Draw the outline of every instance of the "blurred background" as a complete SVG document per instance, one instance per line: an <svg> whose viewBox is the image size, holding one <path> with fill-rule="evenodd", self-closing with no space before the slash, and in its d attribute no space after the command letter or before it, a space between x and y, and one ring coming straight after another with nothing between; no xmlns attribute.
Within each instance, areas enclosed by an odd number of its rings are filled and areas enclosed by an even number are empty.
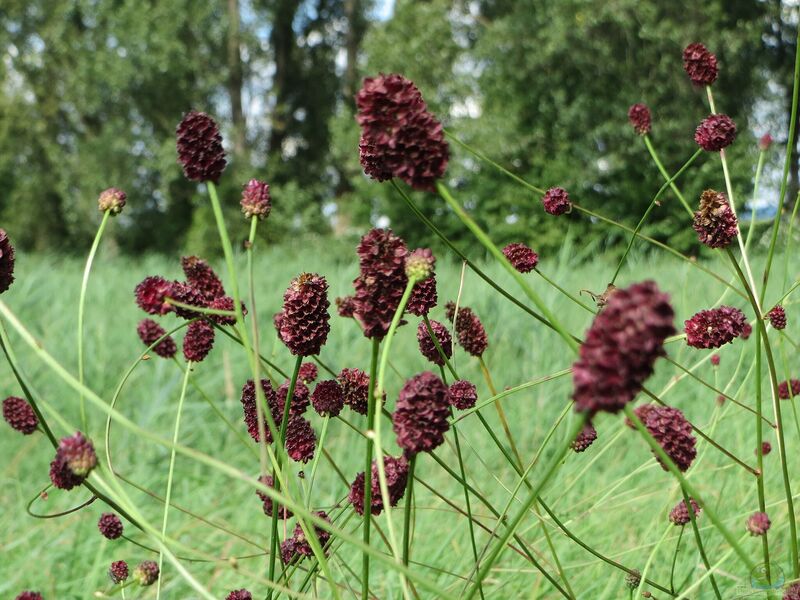
<svg viewBox="0 0 800 600"><path fill-rule="evenodd" d="M128 206L105 236L119 254L187 251L213 257L219 250L204 190L185 180L176 161L174 130L186 110L205 110L221 122L230 164L220 184L235 238L244 239L247 225L237 214L241 185L253 176L270 182L275 209L260 233L275 241L302 243L310 237L341 240L344 248L370 224L392 227L412 245L431 241L387 186L367 180L359 167L353 97L365 75L398 71L416 82L431 108L450 131L538 186L562 185L583 205L633 225L663 182L641 141L626 121L630 104L645 101L653 111L652 140L670 173L675 171L694 153L693 129L707 113L705 91L693 88L682 70L681 51L689 42L702 41L719 57L720 76L714 87L718 110L732 115L741 132L730 153L739 206L751 197L758 137L769 131L776 140L768 160L762 193L752 204L765 219L775 212L790 106L798 11L797 0L718 0L714 1L596 0L4 0L0 6L0 222L19 247L68 255L86 252L100 219L95 202L100 191L112 185L128 191ZM580 239L590 224L577 218L547 219L533 195L454 146L448 176L462 201L499 242L524 241L545 252L560 244L566 234ZM651 218L647 233L680 249L698 252L693 232L678 218L679 207L670 194ZM724 189L716 156L703 156L679 183L690 200L707 187ZM436 197L419 197L422 206L454 239L466 235ZM596 251L617 252L623 237L607 229L605 236L593 235L589 256ZM797 155L792 157L787 202L793 203L798 187Z"/></svg>

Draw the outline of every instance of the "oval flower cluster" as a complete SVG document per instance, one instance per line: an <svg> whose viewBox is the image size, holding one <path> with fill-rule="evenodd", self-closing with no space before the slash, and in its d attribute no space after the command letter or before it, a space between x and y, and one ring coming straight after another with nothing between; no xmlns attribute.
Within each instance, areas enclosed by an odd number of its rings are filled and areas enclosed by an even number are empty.
<svg viewBox="0 0 800 600"><path fill-rule="evenodd" d="M699 209L694 215L693 228L697 233L700 242L711 248L726 248L738 234L738 222L725 194L710 189L705 191L701 194Z"/></svg>
<svg viewBox="0 0 800 600"><path fill-rule="evenodd" d="M227 295L221 280L206 261L195 256L188 256L181 259L181 265L186 277L185 281L171 281L159 276L149 276L137 285L134 291L138 306L147 313L153 315L165 315L171 313L185 319L194 319L204 316L204 319L192 322L188 327L183 342L183 353L186 360L197 363L204 360L214 346L215 334L212 322L221 325L232 325L237 321L232 314L221 314L203 315L192 307L202 308L233 313L235 308L232 298ZM138 324L137 333L144 344L149 346L167 332L155 321L145 319ZM176 348L173 339L168 336L153 349L160 356L167 358L174 356ZM242 312L247 313L243 305Z"/></svg>
<svg viewBox="0 0 800 600"><path fill-rule="evenodd" d="M429 111L418 88L409 80L398 74L382 75L366 78L356 97L358 123L361 127L360 156L362 166L367 175L379 181L384 181L394 177L402 180L415 189L433 191L436 180L443 176L449 160L449 148L444 136L442 125Z"/></svg>
<svg viewBox="0 0 800 600"><path fill-rule="evenodd" d="M685 322L685 329L687 344L692 347L704 349L717 348L731 342L742 334L747 323L745 315L739 309L728 306L724 306L717 308L698 312Z"/></svg>
<svg viewBox="0 0 800 600"><path fill-rule="evenodd" d="M573 365L574 398L576 410L593 414L600 411L617 412L630 402L641 389L644 382L652 373L655 360L665 354L663 345L666 338L676 332L673 325L674 314L667 295L659 290L654 282L646 281L614 292L610 297L606 306L595 318L580 348L578 361Z"/></svg>
<svg viewBox="0 0 800 600"><path fill-rule="evenodd" d="M692 433L693 429L691 425L679 409L671 407L652 404L647 404L636 408L635 413L679 470L685 472L691 465L696 456L696 439ZM665 471L669 469L656 454L657 459Z"/></svg>
<svg viewBox="0 0 800 600"><path fill-rule="evenodd" d="M387 482L387 488L389 495L389 507L395 507L403 496L406 488L409 469L407 459L403 456L398 457L386 456L384 460L384 470ZM350 488L348 499L352 504L356 514L364 515L365 488L366 482L365 473L362 471L357 475ZM371 502L370 513L377 516L383 511L385 504L380 489L379 474L376 460L373 460L371 470Z"/></svg>

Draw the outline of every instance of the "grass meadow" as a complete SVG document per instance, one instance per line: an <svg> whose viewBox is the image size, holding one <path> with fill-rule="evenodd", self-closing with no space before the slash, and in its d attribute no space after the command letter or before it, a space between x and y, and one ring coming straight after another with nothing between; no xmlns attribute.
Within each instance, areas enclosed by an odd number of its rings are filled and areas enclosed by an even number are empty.
<svg viewBox="0 0 800 600"><path fill-rule="evenodd" d="M666 517L681 495L675 479L660 467L640 436L625 426L623 415L599 414L594 422L599 438L584 454L570 453L541 496L566 529L600 553L669 587L672 558L680 531ZM107 510L98 502L59 519L34 519L25 508L47 484L52 450L42 433L23 438L4 425L0 430L0 598L11 598L21 589L39 589L47 598L86 599L113 592L106 573L110 561L123 559L134 565L157 554L120 540L108 541L97 532L97 517ZM265 590L252 577L266 576L270 522L253 490L179 454L176 464L169 531L180 543L221 560L181 564L221 599L233 588L248 587L260 598ZM135 305L132 289L147 274L180 277L180 261L156 256L140 260L111 257L102 246L89 282L85 343L87 384L107 401L122 375L143 349L134 331L143 314ZM256 476L260 465L243 422L239 393L250 372L240 347L219 334L211 356L195 367L183 414L179 441ZM490 336L485 361L498 391L569 369L573 358L557 335L504 298L467 269L460 302L475 309ZM414 491L415 523L411 554L412 566L457 596L474 566L469 538L462 489L431 456L419 455ZM76 316L83 261L19 253L15 284L2 298L48 351L71 372L76 373ZM290 279L302 271L319 272L330 281L330 299L350 293L358 267L354 252L347 258L333 256L323 248L257 247L255 267L262 352L288 372L294 361L276 337L271 321ZM662 358L647 386L748 465L755 466L754 415L729 401L720 406L714 393ZM580 546L535 505L518 532L549 572L556 573L548 535L572 587L585 599L628 599L625 575ZM757 508L756 479L706 441L698 439L698 458L686 475L760 564L761 541L746 534L744 520ZM168 439L172 434L183 372L175 362L154 357L139 364L124 387L116 408L139 425ZM718 304L725 287L690 263L671 256L633 253L619 277L620 286L651 277L672 296L678 329L696 311ZM136 485L124 484L145 518L160 527L163 504L151 495L164 496L170 453L114 425L110 446L116 471ZM501 400L525 464L534 458L548 431L569 402L572 385L569 373L509 395ZM330 510L345 499L350 481L363 467L363 418L347 409L330 423L325 447L335 464L321 457L314 489L314 508ZM518 480L473 413L457 423L469 483L500 510L510 501L512 515L527 491L514 492ZM681 339L667 344L668 356L747 406L754 406L754 373L748 371L757 336L721 347L719 368L708 362L713 351L692 350ZM540 270L572 294L604 290L617 265L573 240L556 256L541 256ZM58 436L74 433L79 423L78 396L38 360L11 329L11 344L36 392L68 420L54 425ZM493 569L483 586L487 598L555 598L559 594L524 557L509 549ZM764 435L774 448L764 461L773 567L788 571L787 524L776 438L769 428ZM707 518L698 520L710 563L720 563L717 579L725 599L753 593L751 577ZM346 366L368 369L370 346L353 321L337 316L333 310L331 335L319 358L335 372ZM415 316L394 341L387 394L390 409L405 378L432 367L417 351ZM674 576L675 586L692 598L711 598L711 588L688 526ZM530 282L573 333L582 337L593 316L532 273ZM782 379L797 369L797 310L788 298L786 336L771 332ZM355 548L338 549L330 565L344 597L355 596L362 554ZM443 303L458 296L462 266L441 253L437 265L439 304L430 317L445 322ZM54 490L31 506L33 513L56 513L87 500L85 488ZM370 591L380 599L402 597L397 575L373 560ZM788 400L783 405L790 472L800 467L800 424ZM492 396L476 359L454 348L456 369L478 386L479 401ZM171 564L164 562L162 596L173 600L197 597ZM534 481L569 431L574 414L570 410L529 478ZM105 468L104 417L92 409L89 430ZM480 263L497 282L526 302L499 264ZM7 363L0 364L0 394L22 395ZM473 517L490 531L498 524L492 513L473 496ZM434 454L455 471L457 464L451 432ZM337 523L360 537L361 520L348 512ZM730 280L729 266L720 259L700 263ZM390 423L384 420L383 446L397 454ZM777 256L772 285L778 291L784 269L784 256ZM729 293L722 302L743 308L752 321L752 312L741 297ZM127 597L155 598L155 586L131 589ZM494 406L481 411L494 430L502 432ZM479 551L490 540L487 530L475 525ZM317 583L308 596L329 597L328 585ZM148 542L128 523L125 531L134 541ZM235 428L226 426L203 395L216 405ZM374 518L378 528L385 535L387 514ZM379 533L372 545L385 552L389 549ZM308 412L319 437L322 419ZM160 319L168 329L179 322L174 316ZM765 417L775 420L767 392ZM393 510L396 528L401 526L402 510ZM777 301L776 291L767 294L767 307ZM683 590L688 579L699 584ZM579 297L593 307L590 296Z"/></svg>

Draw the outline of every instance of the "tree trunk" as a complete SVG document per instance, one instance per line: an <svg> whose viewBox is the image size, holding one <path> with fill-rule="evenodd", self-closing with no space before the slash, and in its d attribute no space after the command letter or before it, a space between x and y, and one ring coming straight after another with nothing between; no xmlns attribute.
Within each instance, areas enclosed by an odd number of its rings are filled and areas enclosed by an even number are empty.
<svg viewBox="0 0 800 600"><path fill-rule="evenodd" d="M271 118L270 129L269 150L272 155L280 154L282 145L286 135L291 108L290 97L291 88L289 80L294 61L293 50L296 44L295 35L292 25L299 5L299 0L280 0L277 4L272 25L272 32L270 37L275 63L275 72L273 80L273 87L275 95L275 104Z"/></svg>
<svg viewBox="0 0 800 600"><path fill-rule="evenodd" d="M244 161L246 149L246 123L243 111L242 104L243 69L240 48L240 17L238 0L228 0L228 14L229 28L227 41L228 51L228 78L227 85L231 108L231 115L233 126L233 153L236 160Z"/></svg>

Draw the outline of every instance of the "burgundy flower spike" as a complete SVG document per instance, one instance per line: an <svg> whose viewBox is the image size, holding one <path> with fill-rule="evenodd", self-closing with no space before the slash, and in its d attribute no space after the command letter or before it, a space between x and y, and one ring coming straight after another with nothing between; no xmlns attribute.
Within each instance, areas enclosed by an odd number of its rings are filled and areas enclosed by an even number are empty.
<svg viewBox="0 0 800 600"><path fill-rule="evenodd" d="M429 112L420 92L412 82L400 75L390 74L365 79L362 87L356 96L357 120L361 128L360 151L362 167L367 175L379 181L384 181L395 177L401 179L416 190L433 191L436 180L443 176L449 160L449 147L445 140L441 123Z"/></svg>
<svg viewBox="0 0 800 600"><path fill-rule="evenodd" d="M580 348L579 360L573 365L574 401L577 410L587 412L591 415L599 411L618 412L640 392L643 382L653 373L653 366L657 358L665 355L663 345L666 338L676 332L673 325L674 314L667 295L659 290L655 282L647 281L617 291L611 295L606 306L595 318Z"/></svg>

